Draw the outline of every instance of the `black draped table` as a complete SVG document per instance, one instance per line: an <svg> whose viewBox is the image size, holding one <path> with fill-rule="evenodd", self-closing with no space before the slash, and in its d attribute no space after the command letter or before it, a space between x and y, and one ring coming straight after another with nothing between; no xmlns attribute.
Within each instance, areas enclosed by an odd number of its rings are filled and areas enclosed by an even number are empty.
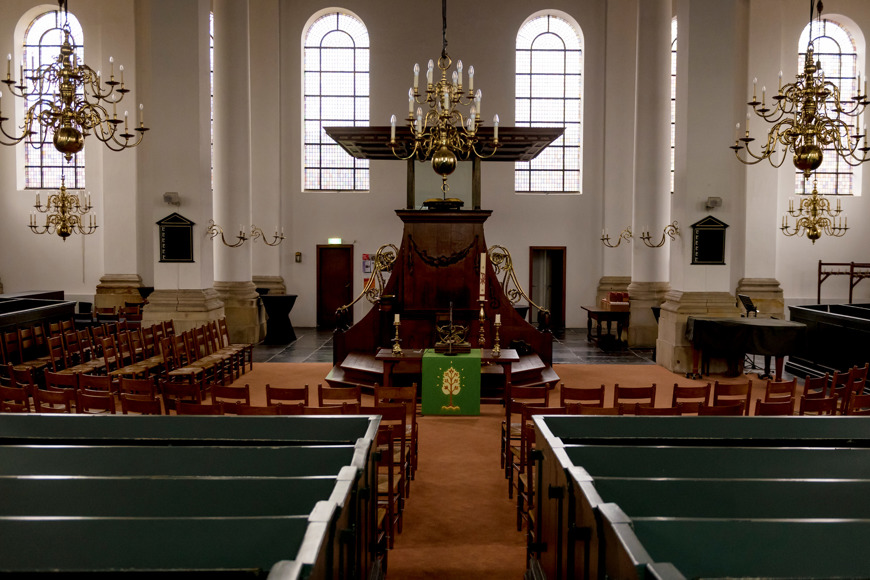
<svg viewBox="0 0 870 580"><path fill-rule="evenodd" d="M296 340L296 335L289 316L297 298L297 295L286 295L264 294L259 297L262 299L267 315L267 331L264 340L264 344L288 344Z"/></svg>
<svg viewBox="0 0 870 580"><path fill-rule="evenodd" d="M735 318L695 317L691 316L687 318L686 337L693 345L693 367L691 375L696 378L700 377L698 370L702 353L708 356L713 354L725 357L737 357L741 360L745 353L765 355L765 375L769 376L770 356L776 357L775 380L781 380L784 356L803 352L806 340L806 324L771 318Z"/></svg>

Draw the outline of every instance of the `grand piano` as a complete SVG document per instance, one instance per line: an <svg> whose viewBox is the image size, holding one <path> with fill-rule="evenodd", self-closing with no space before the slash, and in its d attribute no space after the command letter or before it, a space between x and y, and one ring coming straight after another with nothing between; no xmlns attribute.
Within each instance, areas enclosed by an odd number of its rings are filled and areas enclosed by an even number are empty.
<svg viewBox="0 0 870 580"><path fill-rule="evenodd" d="M690 374L695 378L700 378L699 361L711 355L725 357L729 362L729 375L737 375L737 363L742 368L744 354L759 354L765 356L765 377L770 375L769 361L771 356L776 357L775 380L781 380L784 356L802 353L806 343L806 324L771 318L744 317L740 318L705 317L691 317L687 318L686 337L693 345L693 368Z"/></svg>
<svg viewBox="0 0 870 580"><path fill-rule="evenodd" d="M468 328L467 339L472 348L493 348L495 315L500 315L499 342L501 349L515 348L520 359L512 365L511 384L555 386L559 379L552 367L552 336L546 328L538 329L520 315L508 295L517 296L498 275L489 257L484 262L484 300L480 301L481 257L490 255L484 234L484 223L493 211L480 209L480 159L474 159L471 210L416 209L414 186L414 161L408 161L408 191L406 208L395 212L405 225L400 247L383 246L374 262L389 262L389 276L383 288L363 290L374 306L354 325L352 307L338 309L333 351L334 366L325 380L333 386L384 384L384 363L375 357L380 349L390 348L396 335L395 316L400 316L399 337L402 350L432 348L437 341L436 324L442 324L451 311L455 323ZM328 127L326 132L353 156L370 159L396 160L388 145L390 127ZM561 134L562 129L506 128L500 132L500 140L511 145L498 149L490 161L530 160ZM498 397L504 386L504 365L487 365L482 374L481 397ZM408 356L408 361L390 365L392 384L401 385L419 381L419 368ZM480 343L481 327L485 339ZM400 130L398 140L405 137Z"/></svg>

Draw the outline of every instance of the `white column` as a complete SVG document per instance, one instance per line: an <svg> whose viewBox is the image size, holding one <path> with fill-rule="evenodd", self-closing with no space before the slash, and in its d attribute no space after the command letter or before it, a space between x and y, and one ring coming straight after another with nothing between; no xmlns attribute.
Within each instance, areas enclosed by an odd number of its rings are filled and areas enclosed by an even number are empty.
<svg viewBox="0 0 870 580"><path fill-rule="evenodd" d="M240 230L251 236L251 122L249 12L248 0L214 0L214 153L213 164L214 186L214 220L223 230L228 242L235 243ZM219 241L215 242L215 288L223 301L232 340L236 342L258 342L262 333L258 305L259 301L252 278L252 242L250 239L239 247L230 247Z"/></svg>
<svg viewBox="0 0 870 580"><path fill-rule="evenodd" d="M638 6L638 17L635 154L634 211L632 229L634 236L632 247L632 281L628 288L631 298L631 323L629 331L629 343L638 346L653 346L657 337L658 329L651 307L659 306L669 285L669 247L649 248L639 238L644 231L649 231L653 242L657 242L666 226L670 223L670 96L671 50L671 0L642 0Z"/></svg>

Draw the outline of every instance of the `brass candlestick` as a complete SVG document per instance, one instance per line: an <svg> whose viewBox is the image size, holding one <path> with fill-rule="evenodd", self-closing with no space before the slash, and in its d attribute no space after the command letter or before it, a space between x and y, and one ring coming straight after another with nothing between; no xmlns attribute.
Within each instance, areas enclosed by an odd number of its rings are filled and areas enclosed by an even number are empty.
<svg viewBox="0 0 870 580"><path fill-rule="evenodd" d="M494 342L492 350L493 356L497 358L500 356L500 345L499 330L501 323L497 320L494 324Z"/></svg>
<svg viewBox="0 0 870 580"><path fill-rule="evenodd" d="M479 329L478 345L482 350L485 346L485 325L486 319L484 309L484 300L480 300Z"/></svg>
<svg viewBox="0 0 870 580"><path fill-rule="evenodd" d="M402 356L403 352L400 346L401 340L399 334L400 321L396 320L394 323L395 329L395 336L392 340L393 344L392 352L394 356Z"/></svg>

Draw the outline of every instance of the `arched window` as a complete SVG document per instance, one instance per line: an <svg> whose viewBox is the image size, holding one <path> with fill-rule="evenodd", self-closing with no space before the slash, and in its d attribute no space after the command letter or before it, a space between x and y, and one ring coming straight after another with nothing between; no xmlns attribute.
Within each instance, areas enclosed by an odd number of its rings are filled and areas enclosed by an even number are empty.
<svg viewBox="0 0 870 580"><path fill-rule="evenodd" d="M304 62L303 72L304 162L303 188L307 190L356 191L369 189L369 160L352 158L322 130L328 126L369 126L369 39L367 30L362 21L352 14L333 10L315 19L305 31L303 40Z"/></svg>
<svg viewBox="0 0 870 580"><path fill-rule="evenodd" d="M674 189L675 167L675 117L677 62L677 19L673 17L672 22L671 65L671 101L670 105L671 109L670 139L671 155L670 163L671 181L671 192L673 195Z"/></svg>
<svg viewBox="0 0 870 580"><path fill-rule="evenodd" d="M583 49L580 28L565 17L550 13L532 16L520 29L516 41L516 127L564 127L564 134L532 161L515 163L515 191L525 193L580 193L582 180L581 149L582 87Z"/></svg>
<svg viewBox="0 0 870 580"><path fill-rule="evenodd" d="M85 187L85 154L84 150L74 155L70 162L66 162L62 154L53 145L54 132L34 122L34 128L39 128L36 133L26 138L24 152L25 189L52 189L61 187L61 175L65 176L65 186L70 189L80 189ZM32 21L25 32L23 51L24 71L26 77L33 76L32 70L44 64L50 64L58 57L63 39L62 29L64 16L57 10L41 14ZM77 58L83 59L83 34L79 21L71 13L67 15L70 31L70 40ZM26 97L25 108L28 108L45 96L52 101L55 95L34 93Z"/></svg>
<svg viewBox="0 0 870 580"><path fill-rule="evenodd" d="M812 40L816 59L821 62L825 77L840 88L841 98L846 101L843 106L851 106L850 98L856 92L857 58L856 44L852 36L846 28L833 20L824 19L813 21L804 28L799 41L798 71L803 71L808 41ZM832 146L824 150L822 165L817 169L813 177L817 179L818 193L824 195L851 195L855 194L854 170L838 156ZM808 194L812 191L813 179L805 180L802 172L797 170L795 180L796 192L800 194Z"/></svg>

